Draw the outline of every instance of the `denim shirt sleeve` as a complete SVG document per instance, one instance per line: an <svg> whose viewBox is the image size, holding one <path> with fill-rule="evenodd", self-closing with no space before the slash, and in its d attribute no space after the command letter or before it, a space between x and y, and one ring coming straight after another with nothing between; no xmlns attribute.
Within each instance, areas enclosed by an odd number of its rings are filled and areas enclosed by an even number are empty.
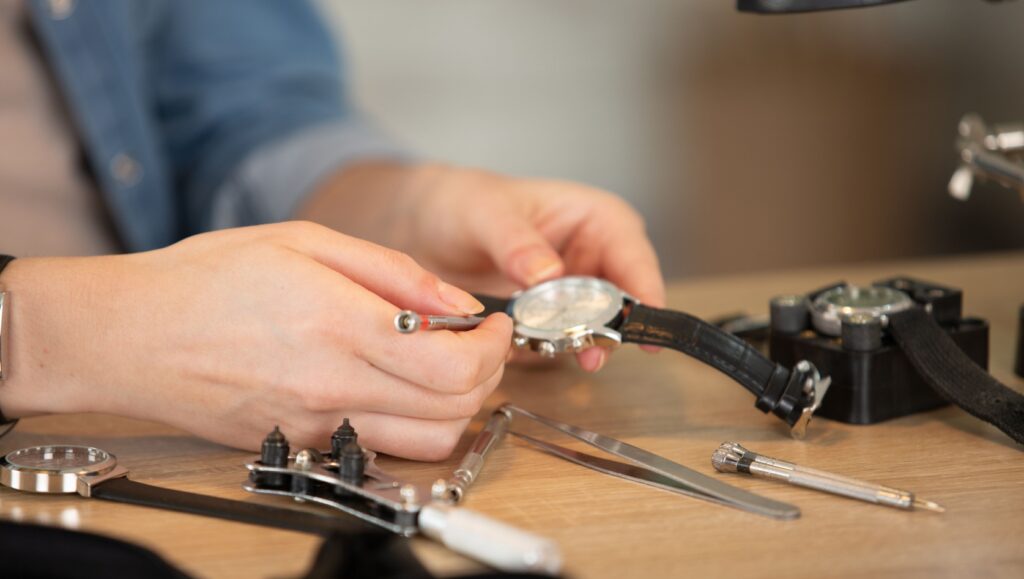
<svg viewBox="0 0 1024 579"><path fill-rule="evenodd" d="M326 171L357 157L393 154L396 150L358 118L346 97L341 64L329 33L308 1L177 0L166 5L151 44L154 100L187 234L219 227L285 219L300 197Z"/></svg>
<svg viewBox="0 0 1024 579"><path fill-rule="evenodd" d="M301 202L317 185L332 173L351 163L367 159L382 159L409 160L410 156L393 141L366 120L354 117L313 126L262 147L248 156L228 179L215 193L211 218L211 227L216 229L282 221L292 218Z"/></svg>

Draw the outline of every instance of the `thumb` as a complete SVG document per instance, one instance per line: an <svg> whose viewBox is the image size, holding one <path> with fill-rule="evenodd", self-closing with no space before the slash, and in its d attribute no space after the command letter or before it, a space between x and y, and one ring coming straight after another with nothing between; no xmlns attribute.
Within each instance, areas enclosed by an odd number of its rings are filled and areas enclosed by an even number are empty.
<svg viewBox="0 0 1024 579"><path fill-rule="evenodd" d="M498 211L491 213L493 219L475 221L476 235L484 250L492 259L500 271L514 282L523 286L531 286L545 280L561 276L564 271L564 264L560 256L534 226L521 216L510 211Z"/></svg>

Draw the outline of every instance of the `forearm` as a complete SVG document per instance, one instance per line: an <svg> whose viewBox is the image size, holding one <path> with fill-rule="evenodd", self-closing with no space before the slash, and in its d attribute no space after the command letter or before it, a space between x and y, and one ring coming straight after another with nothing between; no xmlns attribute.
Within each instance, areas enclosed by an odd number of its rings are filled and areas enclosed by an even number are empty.
<svg viewBox="0 0 1024 579"><path fill-rule="evenodd" d="M365 161L348 166L332 174L319 185L296 210L295 218L317 222L349 235L410 253L410 239L414 222L422 200L419 194L426 189L439 170L439 166L388 161Z"/></svg>

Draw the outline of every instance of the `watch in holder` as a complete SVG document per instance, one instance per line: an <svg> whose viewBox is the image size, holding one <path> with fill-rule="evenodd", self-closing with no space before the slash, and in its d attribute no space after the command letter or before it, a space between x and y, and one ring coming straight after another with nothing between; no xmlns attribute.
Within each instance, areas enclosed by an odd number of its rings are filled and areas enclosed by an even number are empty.
<svg viewBox="0 0 1024 579"><path fill-rule="evenodd" d="M820 411L824 416L853 423L870 423L932 409L950 401L983 421L990 422L1019 443L1024 444L1024 395L1000 383L986 371L988 351L988 327L984 320L962 316L962 292L957 289L907 277L895 277L863 287L841 282L813 291L805 296L783 296L772 301L771 357L782 363L795 360L810 360L834 377L833 393Z"/></svg>
<svg viewBox="0 0 1024 579"><path fill-rule="evenodd" d="M0 484L16 490L37 493L66 494L78 493L82 496L194 514L247 523L318 534L353 530L352 524L346 520L317 514L161 488L127 479L128 470L118 464L114 455L99 448L75 445L46 445L19 449L0 458Z"/></svg>
<svg viewBox="0 0 1024 579"><path fill-rule="evenodd" d="M771 361L743 340L691 315L682 312L645 306L609 281L591 277L575 276L551 280L514 294L510 299L476 296L486 307L486 313L502 311L511 316L515 324L513 343L517 348L533 350L547 357L580 351L593 346L615 347L624 343L660 346L686 353L727 374L757 397L755 406L764 412L771 412L788 424L794 437L803 438L808 423L827 391L830 379L821 377L813 365L801 360L790 369Z"/></svg>

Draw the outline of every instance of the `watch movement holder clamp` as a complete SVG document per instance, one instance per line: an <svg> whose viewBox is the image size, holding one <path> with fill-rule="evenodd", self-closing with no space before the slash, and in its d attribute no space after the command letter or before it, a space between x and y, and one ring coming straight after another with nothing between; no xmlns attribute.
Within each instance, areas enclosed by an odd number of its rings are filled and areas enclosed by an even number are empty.
<svg viewBox="0 0 1024 579"><path fill-rule="evenodd" d="M926 382L911 363L903 349L894 340L889 323L891 317L908 308L924 308L972 360L984 369L988 353L988 325L984 320L962 315L962 291L934 283L901 276L877 281L859 290L896 290L904 296L902 302L887 304L885 310L869 313L852 310L843 314L822 310L823 297L849 285L841 281L800 295L779 296L771 300L770 358L783 365L809 360L833 378L830 393L818 412L821 416L846 423L870 424L944 406L949 402Z"/></svg>

